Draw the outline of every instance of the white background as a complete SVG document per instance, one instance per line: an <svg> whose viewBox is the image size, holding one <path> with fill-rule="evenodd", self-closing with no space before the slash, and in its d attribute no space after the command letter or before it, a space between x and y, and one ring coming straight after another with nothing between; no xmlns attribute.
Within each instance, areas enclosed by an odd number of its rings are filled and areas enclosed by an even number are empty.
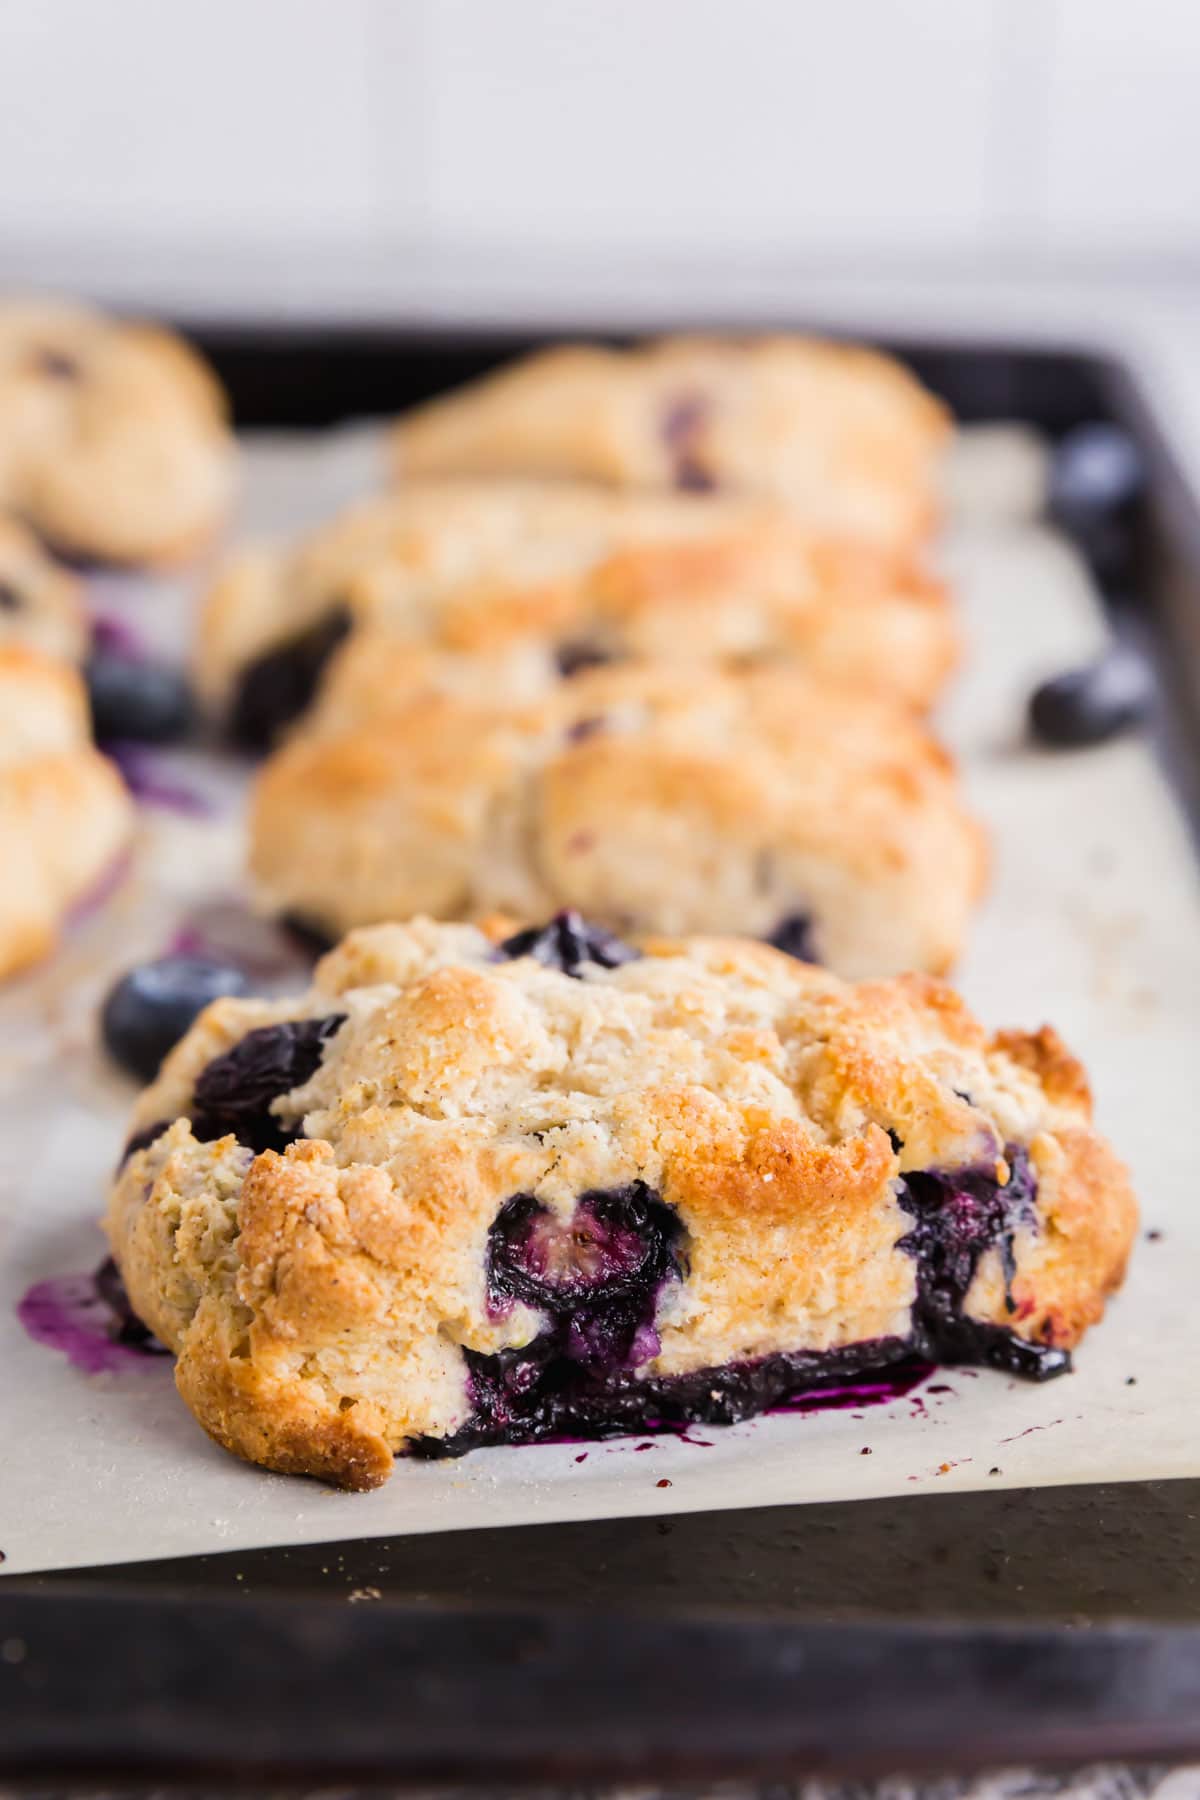
<svg viewBox="0 0 1200 1800"><path fill-rule="evenodd" d="M1200 272L1200 9L1195 0L730 0L0 0L0 278L8 286L63 278L113 298L151 299L163 286L202 309L262 293L307 280L350 313L369 290L403 299L407 283L443 258L474 257L480 289L520 259L621 256L631 263L698 253L827 269L1101 271L1105 278Z"/></svg>

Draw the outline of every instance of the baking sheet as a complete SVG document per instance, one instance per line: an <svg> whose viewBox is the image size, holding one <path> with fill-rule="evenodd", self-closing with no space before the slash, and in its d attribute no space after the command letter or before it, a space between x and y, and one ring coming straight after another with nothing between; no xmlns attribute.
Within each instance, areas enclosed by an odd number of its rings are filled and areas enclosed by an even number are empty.
<svg viewBox="0 0 1200 1800"><path fill-rule="evenodd" d="M90 1375L25 1333L15 1309L33 1283L93 1267L104 1251L95 1222L134 1090L105 1061L95 1042L95 1005L114 975L185 933L247 946L272 985L303 984L304 972L269 929L249 937L238 899L240 768L214 753L157 753L146 761L159 800L145 808L135 866L112 900L81 920L53 964L9 988L0 1004L0 1455L0 1543L4 1573L271 1545L482 1526L1011 1486L1200 1474L1191 1377L1200 1339L1194 1296L1200 1228L1190 1177L1200 978L1195 861L1184 826L1147 746L1135 740L1069 755L1033 751L1021 743L1023 701L1034 679L1084 659L1105 631L1087 576L1067 545L1021 515L1037 485L1037 447L1020 436L986 431L965 440L954 477L957 511L944 559L960 590L971 655L942 718L995 847L993 883L960 978L969 1000L992 1025L1055 1023L1090 1066L1101 1124L1134 1167L1146 1227L1124 1292L1081 1350L1075 1374L1039 1388L993 1373L951 1370L886 1405L776 1416L677 1438L478 1451L457 1463L399 1463L384 1489L352 1496L240 1465L209 1443L174 1393L168 1358L128 1358ZM255 438L248 447L244 528L281 530L311 522L373 483L377 445L368 431L310 439ZM107 577L93 583L95 604L160 648L183 646L201 573L166 582Z"/></svg>

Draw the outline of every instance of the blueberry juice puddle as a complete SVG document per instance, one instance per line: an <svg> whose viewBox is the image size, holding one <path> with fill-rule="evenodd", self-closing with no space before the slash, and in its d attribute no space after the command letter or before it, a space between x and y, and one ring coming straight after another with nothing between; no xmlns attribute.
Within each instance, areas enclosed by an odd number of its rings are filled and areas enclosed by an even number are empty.
<svg viewBox="0 0 1200 1800"><path fill-rule="evenodd" d="M423 1458L454 1456L484 1445L545 1443L660 1432L684 1433L689 1426L733 1424L770 1411L857 1410L903 1398L940 1364L979 1364L1032 1380L1045 1380L1070 1369L1069 1353L966 1316L964 1302L983 1254L998 1251L1011 1301L1015 1233L1036 1226L1036 1181L1022 1149L1008 1149L1009 1181L1001 1186L990 1169L914 1173L900 1183L899 1204L912 1222L897 1246L917 1264L910 1333L822 1350L796 1350L675 1375L641 1373L660 1350L656 1321L666 1290L687 1275L686 1237L675 1213L644 1183L583 1194L566 1218L525 1194L510 1198L491 1227L487 1257L488 1297L493 1316L503 1318L518 1301L534 1311L539 1327L528 1344L491 1355L465 1351L472 1415L453 1436L414 1440L408 1453Z"/></svg>
<svg viewBox="0 0 1200 1800"><path fill-rule="evenodd" d="M169 1354L132 1313L114 1262L107 1258L95 1272L51 1277L31 1286L17 1305L17 1317L33 1341L64 1354L75 1368L86 1374L127 1371L137 1367L145 1367Z"/></svg>

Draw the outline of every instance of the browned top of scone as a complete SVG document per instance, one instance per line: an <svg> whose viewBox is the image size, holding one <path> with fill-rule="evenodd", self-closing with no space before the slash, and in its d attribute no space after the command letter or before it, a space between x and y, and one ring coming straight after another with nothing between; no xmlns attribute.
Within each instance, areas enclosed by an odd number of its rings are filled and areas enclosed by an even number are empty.
<svg viewBox="0 0 1200 1800"><path fill-rule="evenodd" d="M231 562L208 597L201 622L197 672L212 702L223 705L242 667L340 607L364 628L384 628L415 649L539 655L546 673L577 655L648 656L687 662L796 661L822 676L894 693L917 707L930 705L955 660L958 640L943 586L913 562L848 539L815 533L774 502L732 497L623 493L567 484L469 479L412 483L393 496L360 504L289 549L248 551Z"/></svg>
<svg viewBox="0 0 1200 1800"><path fill-rule="evenodd" d="M988 1171L1005 1182L1013 1155L1026 1153L1037 1178L1036 1212L1014 1235L1015 1271L1006 1283L997 1251L982 1258L966 1310L1035 1342L1073 1344L1120 1279L1136 1219L1126 1174L1092 1127L1085 1084L1052 1034L989 1036L950 989L925 977L853 986L763 946L737 940L650 941L636 960L568 975L527 955L505 961L475 928L418 921L357 932L322 961L310 994L289 1002L220 1001L201 1017L138 1104L133 1129L179 1120L125 1165L110 1202L108 1229L137 1310L180 1355L179 1385L210 1432L245 1456L363 1486L383 1478L392 1450L413 1434L453 1431L468 1409L462 1349L490 1353L529 1342L537 1322L522 1304L497 1314L486 1302L486 1236L506 1198L525 1193L566 1217L581 1194L645 1181L678 1213L687 1239L686 1272L659 1318L655 1371L675 1374L800 1344L821 1348L905 1330L915 1284L897 1181L909 1171ZM200 1071L254 1027L296 1018L331 1020L323 1058L307 1084L273 1102L273 1117L305 1132L304 1141L255 1157L230 1137L197 1144L186 1122Z"/></svg>
<svg viewBox="0 0 1200 1800"><path fill-rule="evenodd" d="M417 656L387 637L363 633L339 659L310 727L271 759L257 782L251 813L251 868L264 899L274 910L299 912L331 932L419 911L475 919L497 909L532 918L570 904L616 927L769 933L783 913L805 903L825 916L826 949L835 967L854 974L949 966L983 877L983 837L963 805L949 754L913 715L882 700L831 688L794 669L720 670L633 661L589 670L527 702L506 696L520 678L472 658Z"/></svg>
<svg viewBox="0 0 1200 1800"><path fill-rule="evenodd" d="M775 496L815 528L896 548L921 543L937 520L936 461L949 433L946 411L899 362L872 350L782 334L743 340L679 336L625 351L575 344L539 352L408 413L394 428L395 463L400 479L451 474L518 474L648 488L724 489Z"/></svg>
<svg viewBox="0 0 1200 1800"><path fill-rule="evenodd" d="M155 563L190 553L212 532L226 509L232 489L233 448L223 395L206 364L175 334L149 325L115 320L81 306L56 300L0 305L0 502L25 517L43 538L70 552L116 562Z"/></svg>

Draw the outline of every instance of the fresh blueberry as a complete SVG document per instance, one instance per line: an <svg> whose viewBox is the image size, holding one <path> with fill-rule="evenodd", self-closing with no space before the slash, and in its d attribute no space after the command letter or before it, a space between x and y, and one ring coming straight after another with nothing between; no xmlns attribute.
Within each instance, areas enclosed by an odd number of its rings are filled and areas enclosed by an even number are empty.
<svg viewBox="0 0 1200 1800"><path fill-rule="evenodd" d="M578 979L583 965L590 962L609 970L638 958L640 953L610 933L585 921L576 910L564 910L544 926L523 930L501 943L498 948L501 957L512 960L528 956L545 965Z"/></svg>
<svg viewBox="0 0 1200 1800"><path fill-rule="evenodd" d="M1056 449L1051 467L1050 490L1051 512L1070 528L1106 517L1129 506L1140 495L1144 482L1144 467L1140 450L1129 434L1116 425L1100 422L1082 424L1068 432Z"/></svg>
<svg viewBox="0 0 1200 1800"><path fill-rule="evenodd" d="M1103 742L1147 720L1154 699L1151 673L1143 659L1127 647L1115 647L1090 664L1049 679L1036 688L1029 701L1028 715L1031 734L1043 744L1059 747L1085 746Z"/></svg>
<svg viewBox="0 0 1200 1800"><path fill-rule="evenodd" d="M305 1084L320 1066L325 1046L346 1019L342 1013L316 1019L293 1021L252 1029L228 1051L208 1064L197 1079L192 1110L192 1130L197 1139L207 1142L231 1133L255 1152L282 1148L296 1137L269 1111L273 1100Z"/></svg>
<svg viewBox="0 0 1200 1800"><path fill-rule="evenodd" d="M101 1026L104 1043L116 1062L143 1081L152 1080L164 1058L208 1003L221 996L245 994L248 985L241 970L211 960L184 956L169 956L136 966L111 988L102 1007Z"/></svg>
<svg viewBox="0 0 1200 1800"><path fill-rule="evenodd" d="M121 656L102 650L94 650L85 667L94 734L99 741L120 740L166 744L184 738L191 727L193 712L187 681L179 671L164 664Z"/></svg>
<svg viewBox="0 0 1200 1800"><path fill-rule="evenodd" d="M229 726L235 742L247 750L259 752L269 749L285 726L305 712L314 699L326 663L353 626L349 609L339 605L303 632L252 661L242 672Z"/></svg>
<svg viewBox="0 0 1200 1800"><path fill-rule="evenodd" d="M812 919L808 912L798 911L782 916L765 941L770 945L801 961L819 964L820 958L817 950Z"/></svg>

